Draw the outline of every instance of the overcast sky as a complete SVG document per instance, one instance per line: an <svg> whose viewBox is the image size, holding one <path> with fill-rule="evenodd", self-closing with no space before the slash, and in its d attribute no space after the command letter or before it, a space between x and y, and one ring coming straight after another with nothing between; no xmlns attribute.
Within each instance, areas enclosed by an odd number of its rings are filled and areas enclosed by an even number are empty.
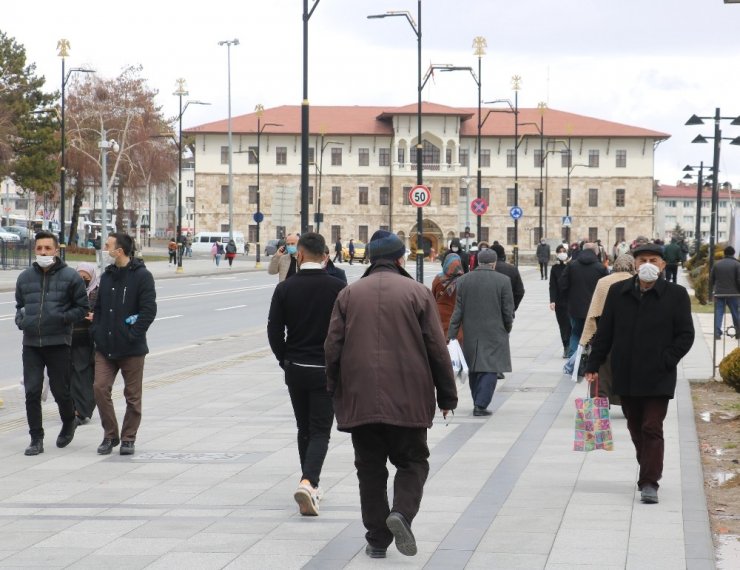
<svg viewBox="0 0 740 570"><path fill-rule="evenodd" d="M483 101L513 97L509 78L521 75L520 107L533 107L544 100L553 108L670 133L671 137L656 150L656 178L671 185L682 176L683 165L712 162L712 145L689 144L697 134L713 135L712 123L697 128L683 126L690 115L710 116L720 106L723 116L740 116L740 4L726 6L722 0L462 0L422 0L423 69L433 62L478 67L472 48L473 37L483 35L489 44L482 68ZM300 105L302 98L302 0L191 1L143 0L103 4L89 0L36 0L31 11L27 2L3 2L0 29L26 47L28 58L47 79L49 91L61 87L61 65L55 49L58 38L67 38L72 46L68 67L89 65L105 76L115 76L126 64L140 64L168 117L177 115L177 98L172 95L177 77L186 77L191 99L211 102L212 106L190 106L182 122L187 127L227 117L227 52L217 41L238 38L241 45L232 48L232 115L252 112L255 106ZM403 17L369 21L365 15L407 9L416 18L416 0L320 0L309 24L309 98L311 105L404 105L416 102L417 43L411 28ZM466 73L437 74L424 90L423 100L449 105L476 106L478 88ZM721 180L740 188L740 146L722 145ZM724 121L723 137L740 137L740 129Z"/></svg>

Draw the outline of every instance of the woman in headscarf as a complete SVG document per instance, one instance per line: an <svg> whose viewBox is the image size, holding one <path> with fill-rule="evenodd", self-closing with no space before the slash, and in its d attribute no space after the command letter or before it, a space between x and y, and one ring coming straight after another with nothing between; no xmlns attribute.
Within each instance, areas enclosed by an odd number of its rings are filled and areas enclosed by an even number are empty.
<svg viewBox="0 0 740 570"><path fill-rule="evenodd" d="M460 256L454 253L449 253L444 260L442 272L436 275L432 283L432 292L435 298L438 310L441 318L444 334L446 335L448 330L452 314L455 306L457 294L456 288L457 280L464 272ZM462 342L463 338L462 328L457 335L458 342Z"/></svg>
<svg viewBox="0 0 740 570"><path fill-rule="evenodd" d="M590 342L597 331L598 321L603 311L608 291L613 284L630 278L635 275L634 258L628 254L620 254L614 262L612 273L602 278L598 281L591 300L580 342L584 347ZM598 396L609 398L611 404L621 404L619 397L612 394L611 390L612 384L611 362L609 354L604 364L599 368ZM595 397L595 382L590 385L591 395Z"/></svg>
<svg viewBox="0 0 740 570"><path fill-rule="evenodd" d="M93 313L89 312L85 319L74 324L71 349L71 364L70 387L71 394L75 407L78 425L88 423L95 408L95 402L93 390L94 372L94 344L89 330L92 322ZM90 307L94 307L97 296L100 279L95 263L83 262L77 265L77 270L85 283Z"/></svg>

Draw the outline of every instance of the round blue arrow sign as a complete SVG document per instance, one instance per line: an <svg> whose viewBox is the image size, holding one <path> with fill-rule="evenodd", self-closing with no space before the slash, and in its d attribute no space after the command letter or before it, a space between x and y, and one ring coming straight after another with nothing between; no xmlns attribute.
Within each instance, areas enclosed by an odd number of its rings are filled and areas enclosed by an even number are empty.
<svg viewBox="0 0 740 570"><path fill-rule="evenodd" d="M515 220L517 220L521 218L523 214L523 212L521 208L517 206L515 206L510 209L510 216Z"/></svg>

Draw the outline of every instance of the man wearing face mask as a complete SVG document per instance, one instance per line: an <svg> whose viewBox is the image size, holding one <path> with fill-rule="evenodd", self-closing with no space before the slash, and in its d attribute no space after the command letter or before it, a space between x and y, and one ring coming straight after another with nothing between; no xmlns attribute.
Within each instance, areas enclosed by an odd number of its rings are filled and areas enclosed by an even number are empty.
<svg viewBox="0 0 740 570"><path fill-rule="evenodd" d="M270 346L281 367L285 372L285 380L293 408L298 430L297 437L301 471L301 480L293 496L303 516L315 516L319 515L319 478L328 447L334 414L331 396L327 390L324 344L334 303L345 283L329 275L323 267L325 259L325 239L319 234L310 232L302 235L298 241L296 257L299 270L294 277L278 284L273 294L269 312L267 329Z"/></svg>
<svg viewBox="0 0 740 570"><path fill-rule="evenodd" d="M110 264L106 268L101 278L93 316L92 334L96 345L94 390L95 398L104 431L104 438L96 453L103 455L111 454L113 448L121 444L120 455L134 455L135 443L142 416L142 387L145 356L148 352L146 333L156 316L157 309L154 279L142 260L133 257L133 239L126 234L121 232L110 234L104 247ZM119 370L123 376L126 411L120 431L111 397L113 385Z"/></svg>
<svg viewBox="0 0 740 570"><path fill-rule="evenodd" d="M568 258L567 249L564 245L559 245L556 250L556 256L558 263L552 266L550 273L549 289L550 309L555 312L563 346L563 358L568 358L569 347L571 332L571 325L570 318L568 314L567 296L561 290L559 286L559 280L566 266L566 262Z"/></svg>
<svg viewBox="0 0 740 570"><path fill-rule="evenodd" d="M677 365L690 349L695 338L689 296L683 287L666 281L660 276L665 266L662 247L651 242L634 248L636 276L614 284L610 287L592 344L592 350L586 366L586 378L588 382L599 381L598 371L610 352L613 378L612 392L621 397L621 404L636 452L639 469L638 486L643 503L658 503L658 482L662 478L664 450L663 425L669 402L674 396L677 379Z"/></svg>
<svg viewBox="0 0 740 570"><path fill-rule="evenodd" d="M279 248L273 256L268 267L268 274L272 275L279 274L279 283L295 274L297 270L296 260L297 246L299 238L296 234L289 234L285 239L285 245Z"/></svg>
<svg viewBox="0 0 740 570"><path fill-rule="evenodd" d="M536 249L536 255L538 262L541 275L541 280L547 280L548 277L547 274L548 265L550 260L551 252L550 246L546 243L545 239L541 239Z"/></svg>
<svg viewBox="0 0 740 570"><path fill-rule="evenodd" d="M56 235L43 230L35 235L36 262L18 276L16 287L16 312L15 323L23 333L22 358L27 420L32 441L25 451L27 457L44 453L41 399L45 369L48 375L50 388L57 404L62 422L62 429L56 441L58 448L66 447L73 439L76 427L74 403L70 391L71 346L73 325L85 317L89 309L87 294L83 280L75 270L67 266L58 256L58 241Z"/></svg>
<svg viewBox="0 0 740 570"><path fill-rule="evenodd" d="M448 253L455 253L460 257L462 268L465 274L469 272L469 255L462 250L461 243L459 238L453 238L450 242ZM444 259L442 259L442 264L444 264Z"/></svg>

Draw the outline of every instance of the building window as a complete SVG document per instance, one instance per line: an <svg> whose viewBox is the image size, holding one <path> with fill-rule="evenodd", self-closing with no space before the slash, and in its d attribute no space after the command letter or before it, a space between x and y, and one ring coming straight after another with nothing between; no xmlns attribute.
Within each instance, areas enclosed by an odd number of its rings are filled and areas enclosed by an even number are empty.
<svg viewBox="0 0 740 570"><path fill-rule="evenodd" d="M665 215L664 220L667 226L675 226L678 217L670 215L672 216L666 216Z"/></svg>
<svg viewBox="0 0 740 570"><path fill-rule="evenodd" d="M700 224L704 225L708 224L709 220L709 217L707 216L701 216Z"/></svg>
<svg viewBox="0 0 740 570"><path fill-rule="evenodd" d="M675 200L669 200L665 202L667 208L675 208L677 204L677 201Z"/></svg>
<svg viewBox="0 0 740 570"><path fill-rule="evenodd" d="M507 188L507 202L506 200L507 207L513 207L517 205L515 199L515 188Z"/></svg>
<svg viewBox="0 0 740 570"><path fill-rule="evenodd" d="M390 187L379 187L379 205L389 205L390 201Z"/></svg>
<svg viewBox="0 0 740 570"><path fill-rule="evenodd" d="M383 225L382 223L379 227L380 230L386 231L390 231L390 229L388 225Z"/></svg>
<svg viewBox="0 0 740 570"><path fill-rule="evenodd" d="M452 148L447 148L445 152L445 161L447 165L453 164L452 163Z"/></svg>
<svg viewBox="0 0 740 570"><path fill-rule="evenodd" d="M275 226L275 238L278 239L284 239L286 235L286 226L282 226L278 225L279 226Z"/></svg>
<svg viewBox="0 0 740 570"><path fill-rule="evenodd" d="M718 223L722 224L727 222L727 217L725 216L718 216Z"/></svg>
<svg viewBox="0 0 740 570"><path fill-rule="evenodd" d="M534 166L535 168L539 168L544 165L543 164L543 152L539 149L535 149L533 154Z"/></svg>
<svg viewBox="0 0 740 570"><path fill-rule="evenodd" d="M702 201L702 206L701 204L702 209L707 209L709 206L709 202L707 201Z"/></svg>
<svg viewBox="0 0 740 570"><path fill-rule="evenodd" d="M364 186L360 186L358 195L359 195L359 202L357 202L361 205L367 205L369 202L369 192L368 187Z"/></svg>
<svg viewBox="0 0 740 570"><path fill-rule="evenodd" d="M248 227L248 234L247 241L250 242L256 243L257 241L257 225L255 224L250 224Z"/></svg>
<svg viewBox="0 0 740 570"><path fill-rule="evenodd" d="M220 231L224 233L230 231L229 226L229 224L221 224L220 227Z"/></svg>
<svg viewBox="0 0 740 570"><path fill-rule="evenodd" d="M228 204L229 202L229 186L227 185L222 185L221 188L221 204Z"/></svg>
<svg viewBox="0 0 740 570"><path fill-rule="evenodd" d="M490 167L491 161L491 153L490 149L481 149L480 159L481 165L481 167Z"/></svg>
<svg viewBox="0 0 740 570"><path fill-rule="evenodd" d="M516 150L514 149L507 149L506 157L507 163L507 167L509 168L513 168L515 167L516 157Z"/></svg>
<svg viewBox="0 0 740 570"><path fill-rule="evenodd" d="M616 204L615 202L616 207L625 207L625 189L616 189Z"/></svg>
<svg viewBox="0 0 740 570"><path fill-rule="evenodd" d="M593 150L589 150L588 163L589 168L599 168L599 150L595 149L591 149Z"/></svg>
<svg viewBox="0 0 740 570"><path fill-rule="evenodd" d="M248 164L257 164L258 162L258 147L254 146L250 146L247 153L248 155Z"/></svg>
<svg viewBox="0 0 740 570"><path fill-rule="evenodd" d="M332 243L336 243L336 241L341 239L341 226L337 225L332 225L331 228L331 239Z"/></svg>
<svg viewBox="0 0 740 570"><path fill-rule="evenodd" d="M588 238L589 242L594 243L597 241L598 237L598 228L596 227L589 227L588 230Z"/></svg>
<svg viewBox="0 0 740 570"><path fill-rule="evenodd" d="M466 199L468 195L469 187L464 186L460 186L459 189L459 198L462 199Z"/></svg>
<svg viewBox="0 0 740 570"><path fill-rule="evenodd" d="M617 242L620 242L625 241L625 228L621 227L617 227L616 229L615 227L615 238Z"/></svg>
<svg viewBox="0 0 740 570"><path fill-rule="evenodd" d="M566 168L570 168L572 165L572 154L570 149L561 151L561 167Z"/></svg>
<svg viewBox="0 0 740 570"><path fill-rule="evenodd" d="M258 188L256 185L250 185L248 188L248 203L251 204L257 204Z"/></svg>
<svg viewBox="0 0 740 570"><path fill-rule="evenodd" d="M479 241L489 242L489 233L490 235L489 227L481 227L481 233L479 237Z"/></svg>
<svg viewBox="0 0 740 570"><path fill-rule="evenodd" d="M718 204L719 208L726 208L727 206L727 201L726 201L722 200L724 201L719 201Z"/></svg>
<svg viewBox="0 0 740 570"><path fill-rule="evenodd" d="M397 155L397 161L400 165L405 163L405 149L403 148L398 148Z"/></svg>
<svg viewBox="0 0 740 570"><path fill-rule="evenodd" d="M404 186L403 189L402 193L403 197L403 205L410 205L409 194L411 190L412 186Z"/></svg>
<svg viewBox="0 0 740 570"><path fill-rule="evenodd" d="M308 189L308 204L313 204L314 202L314 190L313 186L309 186Z"/></svg>
<svg viewBox="0 0 740 570"><path fill-rule="evenodd" d="M543 227L535 227L534 230L534 242L537 243L544 237L543 231Z"/></svg>
<svg viewBox="0 0 740 570"><path fill-rule="evenodd" d="M331 166L342 166L342 149L334 147L331 150Z"/></svg>
<svg viewBox="0 0 740 570"><path fill-rule="evenodd" d="M598 207L598 189L596 188L590 188L588 192L588 203L589 207Z"/></svg>
<svg viewBox="0 0 740 570"><path fill-rule="evenodd" d="M422 165L429 170L439 170L440 158L440 149L430 142L425 140L422 147ZM415 150L411 157L411 162L413 165L417 165L417 159L418 149Z"/></svg>
<svg viewBox="0 0 740 570"><path fill-rule="evenodd" d="M465 148L466 149L460 148L459 151L459 160L460 166L464 166L465 167L469 166L469 149Z"/></svg>
<svg viewBox="0 0 740 570"><path fill-rule="evenodd" d="M490 189L488 188L481 188L481 197L490 207Z"/></svg>
<svg viewBox="0 0 740 570"><path fill-rule="evenodd" d="M194 187L194 180L187 180L186 186L190 188Z"/></svg>
<svg viewBox="0 0 740 570"><path fill-rule="evenodd" d="M359 162L358 165L362 167L363 166L369 166L369 148L358 148L358 158Z"/></svg>
<svg viewBox="0 0 740 570"><path fill-rule="evenodd" d="M695 217L693 216L684 216L684 220L683 218L684 224L686 226L692 226L695 222Z"/></svg>
<svg viewBox="0 0 740 570"><path fill-rule="evenodd" d="M569 204L569 189L564 187L561 191L561 207L567 208Z"/></svg>
<svg viewBox="0 0 740 570"><path fill-rule="evenodd" d="M534 192L534 205L535 207L539 207L543 205L542 201L543 193L541 189L535 189Z"/></svg>
<svg viewBox="0 0 740 570"><path fill-rule="evenodd" d="M626 168L627 164L627 150L616 150L616 168Z"/></svg>
<svg viewBox="0 0 740 570"><path fill-rule="evenodd" d="M228 164L229 152L229 147L227 146L221 146L220 149L221 150L220 154L220 158L221 164Z"/></svg>
<svg viewBox="0 0 740 570"><path fill-rule="evenodd" d="M685 208L689 208L693 207L694 203L690 201L683 201L683 207Z"/></svg>
<svg viewBox="0 0 740 570"><path fill-rule="evenodd" d="M276 165L287 165L287 147L280 146L275 148L276 154Z"/></svg>
<svg viewBox="0 0 740 570"><path fill-rule="evenodd" d="M367 243L368 239L368 226L366 225L362 225L358 226L358 240L362 242Z"/></svg>
<svg viewBox="0 0 740 570"><path fill-rule="evenodd" d="M448 187L441 187L440 205L445 206L449 206L450 204L450 188Z"/></svg>
<svg viewBox="0 0 740 570"><path fill-rule="evenodd" d="M314 147L309 147L308 152L308 160L309 164L315 164L315 151Z"/></svg>
<svg viewBox="0 0 740 570"><path fill-rule="evenodd" d="M390 166L390 148L379 148L379 166Z"/></svg>
<svg viewBox="0 0 740 570"><path fill-rule="evenodd" d="M506 230L506 243L509 244L515 244L516 240L516 231L515 227L507 227Z"/></svg>

